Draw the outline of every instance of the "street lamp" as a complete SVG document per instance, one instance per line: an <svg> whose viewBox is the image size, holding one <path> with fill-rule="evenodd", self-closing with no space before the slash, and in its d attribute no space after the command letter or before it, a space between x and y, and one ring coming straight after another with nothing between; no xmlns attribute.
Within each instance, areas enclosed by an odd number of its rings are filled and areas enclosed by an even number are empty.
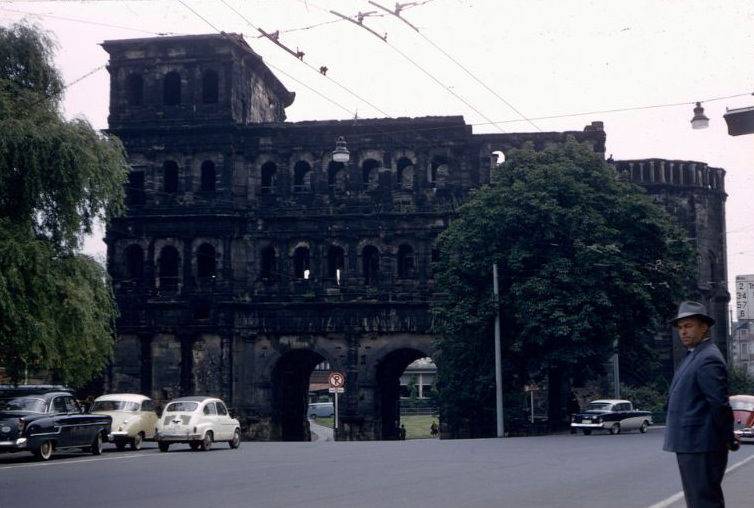
<svg viewBox="0 0 754 508"><path fill-rule="evenodd" d="M349 162L350 158L350 153L347 148L346 142L343 136L337 137L335 149L332 153L332 160L335 162L345 163Z"/></svg>
<svg viewBox="0 0 754 508"><path fill-rule="evenodd" d="M703 129L708 128L709 124L709 119L704 113L704 108L702 107L700 102L696 102L696 106L693 111L694 111L694 115L691 121L692 129Z"/></svg>

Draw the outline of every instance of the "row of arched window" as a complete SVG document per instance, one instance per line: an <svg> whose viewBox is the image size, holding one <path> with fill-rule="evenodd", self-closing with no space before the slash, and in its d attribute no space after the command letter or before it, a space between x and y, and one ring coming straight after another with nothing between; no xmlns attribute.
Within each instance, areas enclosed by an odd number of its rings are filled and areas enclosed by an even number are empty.
<svg viewBox="0 0 754 508"><path fill-rule="evenodd" d="M162 104L166 106L179 106L183 101L183 87L181 74L177 71L170 71L164 75L161 81L162 93ZM145 84L142 74L138 73L132 73L127 76L125 81L126 99L129 106L140 106L145 105ZM202 75L201 83L202 87L201 99L203 104L213 104L218 103L219 93L219 76L217 72L213 70L205 70Z"/></svg>
<svg viewBox="0 0 754 508"><path fill-rule="evenodd" d="M259 256L259 279L269 281L308 280L313 278L310 247L300 245L294 249L292 256L292 274L281 271L279 254L275 247L269 245L261 249ZM171 245L165 245L160 249L156 263L158 283L159 287L167 290L176 289L181 279L181 257L178 249ZM375 285L386 271L381 260L382 256L379 248L373 245L365 245L361 251L357 275L362 277L365 285ZM215 279L218 275L217 252L211 243L203 243L196 248L193 272L199 282ZM338 286L346 280L346 255L343 246L332 245L327 249L325 279ZM125 250L125 279L134 282L143 281L144 275L145 255L144 250L139 244L131 244ZM414 248L406 243L398 247L395 275L399 278L408 279L416 277L416 266Z"/></svg>
<svg viewBox="0 0 754 508"><path fill-rule="evenodd" d="M168 194L181 192L181 169L175 160L165 160L157 177L156 191ZM312 181L313 169L311 163L301 159L293 167L292 192L297 193L308 193L313 191ZM280 190L278 186L278 165L270 160L261 166L259 194L276 194ZM399 188L409 190L414 186L414 163L408 157L402 157L397 162L395 174L395 184ZM329 189L335 191L344 191L348 177L345 165L340 162L331 161L327 168L327 184ZM217 172L215 163L209 159L201 163L198 191L203 192L216 192ZM143 169L131 171L128 188L130 204L144 204L145 181ZM377 188L380 163L374 159L365 159L361 166L362 185L365 190ZM432 187L437 180L439 174L447 173L447 159L440 157L431 161L427 174L427 180Z"/></svg>

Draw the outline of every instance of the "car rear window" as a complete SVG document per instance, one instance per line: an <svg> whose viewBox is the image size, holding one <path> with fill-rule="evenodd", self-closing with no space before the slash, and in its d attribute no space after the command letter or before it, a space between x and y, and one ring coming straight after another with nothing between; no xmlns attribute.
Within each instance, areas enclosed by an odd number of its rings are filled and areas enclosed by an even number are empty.
<svg viewBox="0 0 754 508"><path fill-rule="evenodd" d="M198 402L173 402L168 405L165 410L167 412L192 412L196 410L198 406Z"/></svg>
<svg viewBox="0 0 754 508"><path fill-rule="evenodd" d="M29 397L18 397L16 398L0 400L0 410L7 411L24 411L40 413L44 413L46 406L45 401L41 399Z"/></svg>
<svg viewBox="0 0 754 508"><path fill-rule="evenodd" d="M92 406L90 412L102 411L139 411L139 405L137 402L133 402L118 400L107 400L105 401L95 401Z"/></svg>
<svg viewBox="0 0 754 508"><path fill-rule="evenodd" d="M608 403L596 403L592 402L587 405L586 410L588 411L592 410L593 411L608 411L612 405Z"/></svg>

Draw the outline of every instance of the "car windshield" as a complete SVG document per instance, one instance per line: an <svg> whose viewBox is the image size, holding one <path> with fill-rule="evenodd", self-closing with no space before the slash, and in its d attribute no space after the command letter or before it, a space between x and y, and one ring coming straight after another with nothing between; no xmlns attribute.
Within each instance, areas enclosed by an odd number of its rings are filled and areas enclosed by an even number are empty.
<svg viewBox="0 0 754 508"><path fill-rule="evenodd" d="M609 411L611 406L612 405L608 403L604 403L592 402L587 405L586 410L587 411Z"/></svg>
<svg viewBox="0 0 754 508"><path fill-rule="evenodd" d="M40 413L44 413L46 406L44 400L38 398L28 397L18 397L10 399L0 400L0 410L7 411L24 411Z"/></svg>
<svg viewBox="0 0 754 508"><path fill-rule="evenodd" d="M192 412L196 410L198 406L198 402L173 402L168 405L165 410L167 412Z"/></svg>
<svg viewBox="0 0 754 508"><path fill-rule="evenodd" d="M731 401L731 405L732 409L737 410L739 410L754 411L754 402L742 401Z"/></svg>
<svg viewBox="0 0 754 508"><path fill-rule="evenodd" d="M95 401L90 410L91 412L102 411L128 411L133 412L139 410L139 404L140 403L120 400L105 400L101 401Z"/></svg>

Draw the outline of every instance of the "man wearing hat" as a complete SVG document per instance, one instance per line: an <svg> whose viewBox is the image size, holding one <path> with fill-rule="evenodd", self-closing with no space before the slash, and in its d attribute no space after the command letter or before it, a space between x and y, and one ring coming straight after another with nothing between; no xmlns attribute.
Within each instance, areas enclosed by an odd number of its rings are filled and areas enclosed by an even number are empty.
<svg viewBox="0 0 754 508"><path fill-rule="evenodd" d="M705 306L699 302L685 301L680 304L677 317L670 322L677 328L681 342L687 349L686 357L676 370L670 389L663 449L676 453L687 506L691 508L723 508L725 504L721 485L728 460L728 450L737 448L737 441L733 432L733 417L728 398L727 366L721 352L710 338L710 328L716 321L707 314Z"/></svg>

